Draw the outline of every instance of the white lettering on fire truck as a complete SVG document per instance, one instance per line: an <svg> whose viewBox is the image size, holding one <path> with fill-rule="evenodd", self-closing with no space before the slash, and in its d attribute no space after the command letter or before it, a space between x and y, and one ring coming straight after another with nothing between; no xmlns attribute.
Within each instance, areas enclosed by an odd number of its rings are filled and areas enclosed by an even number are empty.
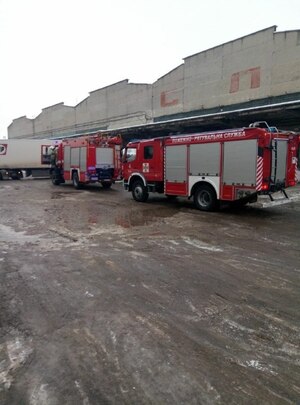
<svg viewBox="0 0 300 405"><path fill-rule="evenodd" d="M226 139L241 137L242 137L246 136L245 131L234 131L236 132L217 133L198 135L181 137L177 137L171 138L173 144L174 143L186 143L204 141L216 141Z"/></svg>

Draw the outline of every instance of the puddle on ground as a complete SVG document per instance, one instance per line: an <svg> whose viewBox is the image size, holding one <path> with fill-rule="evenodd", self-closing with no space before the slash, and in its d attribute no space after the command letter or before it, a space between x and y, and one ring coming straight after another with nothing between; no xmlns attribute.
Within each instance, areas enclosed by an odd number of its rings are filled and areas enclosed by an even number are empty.
<svg viewBox="0 0 300 405"><path fill-rule="evenodd" d="M149 225L157 222L162 219L168 218L174 216L178 211L177 209L165 208L156 208L148 210L134 210L127 212L120 213L116 214L115 219L115 224L120 226L124 228L129 228L137 226Z"/></svg>
<svg viewBox="0 0 300 405"><path fill-rule="evenodd" d="M78 194L82 191L78 190L69 190L65 191L60 191L52 192L50 198L53 199L67 199L70 194Z"/></svg>
<svg viewBox="0 0 300 405"><path fill-rule="evenodd" d="M108 227L117 225L123 228L128 228L156 223L162 219L169 218L178 213L178 208L168 206L166 207L145 205L141 204L136 208L132 208L127 206L118 204L117 207L115 202L101 204L97 204L93 201L88 202L84 201L77 202L76 207L72 204L71 197L67 200L70 204L65 205L56 216L66 228L76 232L84 229L86 232L95 227ZM57 199L61 198L58 193ZM53 211L49 210L50 214Z"/></svg>
<svg viewBox="0 0 300 405"><path fill-rule="evenodd" d="M21 244L24 244L28 242L35 242L40 239L40 235L25 235L27 234L23 231L19 232L16 231L12 228L11 227L0 224L0 242L4 242L8 243L9 242L13 242Z"/></svg>

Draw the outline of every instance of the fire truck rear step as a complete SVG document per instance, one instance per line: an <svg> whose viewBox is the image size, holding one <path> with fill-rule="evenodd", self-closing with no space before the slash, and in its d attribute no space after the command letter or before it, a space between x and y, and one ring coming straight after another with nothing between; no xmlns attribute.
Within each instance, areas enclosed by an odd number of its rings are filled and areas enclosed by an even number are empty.
<svg viewBox="0 0 300 405"><path fill-rule="evenodd" d="M293 202L299 202L300 200L300 194L296 194L296 195L290 197L287 195L285 189L284 192L285 197L278 198L274 199L272 195L272 200L270 197L270 201L266 201L266 202L263 201L263 197L261 196L259 200L256 204L256 206L258 206L261 208L269 208L282 205L289 204Z"/></svg>

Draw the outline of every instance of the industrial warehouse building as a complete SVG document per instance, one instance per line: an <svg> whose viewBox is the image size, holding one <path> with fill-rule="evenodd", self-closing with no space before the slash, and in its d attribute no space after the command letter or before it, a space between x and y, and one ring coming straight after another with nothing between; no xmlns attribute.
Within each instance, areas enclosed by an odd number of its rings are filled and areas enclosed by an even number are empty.
<svg viewBox="0 0 300 405"><path fill-rule="evenodd" d="M25 116L14 119L8 128L8 138L62 138L101 130L112 133L120 133L131 137L141 136L160 135L179 132L247 126L253 121L264 120L273 126L300 131L300 30L276 32L276 25L185 58L181 64L152 84L135 84L125 80L91 92L88 97L73 107L60 103L42 109L41 113L34 119L30 119Z"/></svg>

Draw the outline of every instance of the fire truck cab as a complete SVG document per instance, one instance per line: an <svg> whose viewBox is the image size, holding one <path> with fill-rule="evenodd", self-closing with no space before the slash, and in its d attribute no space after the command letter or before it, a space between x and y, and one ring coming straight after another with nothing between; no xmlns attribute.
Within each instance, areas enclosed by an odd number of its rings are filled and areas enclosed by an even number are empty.
<svg viewBox="0 0 300 405"><path fill-rule="evenodd" d="M277 191L282 191L286 197L285 188L296 185L296 175L298 136L292 133L281 132L274 128L265 127L261 128L256 124L248 128L180 135L130 142L123 151L122 164L122 171L125 189L132 192L133 197L136 201L145 202L148 198L150 192L156 192L163 193L167 196L181 196L192 197L197 208L207 211L217 208L219 201L238 201L242 204L256 201L259 194L271 194Z"/></svg>

